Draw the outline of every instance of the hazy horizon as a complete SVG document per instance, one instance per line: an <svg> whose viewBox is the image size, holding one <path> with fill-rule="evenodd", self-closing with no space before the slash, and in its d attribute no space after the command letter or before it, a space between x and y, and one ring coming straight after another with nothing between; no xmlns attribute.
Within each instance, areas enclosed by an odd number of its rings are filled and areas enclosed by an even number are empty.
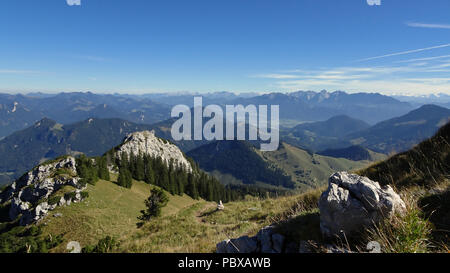
<svg viewBox="0 0 450 273"><path fill-rule="evenodd" d="M126 93L131 94L189 92L218 92L225 90L236 93L257 92L262 93L304 90L344 90L349 93L362 92L402 95L450 94L450 21L448 17L449 1L441 0L425 3L419 0L408 1L407 5L398 1L382 1L380 6L369 6L366 0L338 1L237 1L190 1L154 2L138 0L132 2L117 0L107 2L88 0L80 1L79 5L69 5L66 0L50 1L8 0L0 11L0 24L8 27L0 30L5 38L0 45L0 92L28 93L33 92L51 93L85 91L100 93Z"/></svg>

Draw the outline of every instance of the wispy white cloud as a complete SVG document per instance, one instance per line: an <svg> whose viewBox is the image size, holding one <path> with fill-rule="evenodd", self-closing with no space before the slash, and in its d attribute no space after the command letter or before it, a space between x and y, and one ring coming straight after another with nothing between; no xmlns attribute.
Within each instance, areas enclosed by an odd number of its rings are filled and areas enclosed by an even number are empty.
<svg viewBox="0 0 450 273"><path fill-rule="evenodd" d="M450 58L450 55L442 55L440 56L429 57L423 58L419 58L404 60L394 62L396 63L406 63L411 62L426 61L437 60Z"/></svg>
<svg viewBox="0 0 450 273"><path fill-rule="evenodd" d="M261 75L256 75L251 77L259 78L276 79L294 79L299 77L298 75L284 74L259 74Z"/></svg>
<svg viewBox="0 0 450 273"><path fill-rule="evenodd" d="M418 95L436 93L441 93L450 94L450 79L434 79L412 78L410 79L384 80L383 79L357 80L343 82L343 81L298 80L294 81L282 81L277 83L279 88L289 91L304 90L320 90L324 89L331 90L344 90L350 92L377 92L385 94L401 94Z"/></svg>
<svg viewBox="0 0 450 273"><path fill-rule="evenodd" d="M409 62L401 65L338 67L326 69L307 70L307 71L299 69L297 73L291 72L288 77L264 77L275 81L271 84L275 87L288 91L303 90L343 90L351 92L378 92L386 94L416 94L445 93L450 94L450 76L450 62L440 62L436 60L428 62ZM280 75L278 74L266 74L261 76Z"/></svg>
<svg viewBox="0 0 450 273"><path fill-rule="evenodd" d="M75 6L73 5L80 6L81 4L81 0L66 0L66 3L70 6Z"/></svg>
<svg viewBox="0 0 450 273"><path fill-rule="evenodd" d="M70 55L70 57L78 59L87 60L87 61L102 62L109 61L110 59L98 56L86 55L77 54L74 54Z"/></svg>
<svg viewBox="0 0 450 273"><path fill-rule="evenodd" d="M392 53L378 56L361 59L360 59L355 62L361 62L378 59L390 57L415 53L437 49L443 48L450 47L450 44L444 44L440 45L429 47L411 50L399 52Z"/></svg>
<svg viewBox="0 0 450 273"><path fill-rule="evenodd" d="M427 23L411 22L407 22L406 25L411 27L426 28L443 29L450 29L450 24L433 24Z"/></svg>
<svg viewBox="0 0 450 273"><path fill-rule="evenodd" d="M39 73L39 71L25 70L18 70L4 69L0 69L0 74L26 74L35 73Z"/></svg>

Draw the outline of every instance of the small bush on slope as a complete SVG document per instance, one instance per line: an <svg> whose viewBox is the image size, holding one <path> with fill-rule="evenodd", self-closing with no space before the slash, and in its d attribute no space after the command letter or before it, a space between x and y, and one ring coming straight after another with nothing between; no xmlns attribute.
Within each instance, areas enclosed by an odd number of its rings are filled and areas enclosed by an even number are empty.
<svg viewBox="0 0 450 273"><path fill-rule="evenodd" d="M110 236L106 236L106 237L99 240L97 244L98 245L91 245L87 246L82 249L82 253L110 253L117 248L120 244L116 239Z"/></svg>
<svg viewBox="0 0 450 273"><path fill-rule="evenodd" d="M169 198L162 189L158 188L153 188L152 190L151 188L149 199L145 200L146 210L141 211L142 215L138 218L143 221L148 221L152 218L155 218L160 216L161 214L162 208L166 206L169 200Z"/></svg>
<svg viewBox="0 0 450 273"><path fill-rule="evenodd" d="M42 232L40 227L33 225L29 227L16 226L12 228L8 231L0 234L0 253L47 253L51 249L62 243L62 235L54 236L53 237L50 233L43 237Z"/></svg>
<svg viewBox="0 0 450 273"><path fill-rule="evenodd" d="M415 200L408 200L406 213L402 215L398 214L394 215L390 220L387 220L377 225L372 229L368 230L367 239L369 241L375 241L379 243L383 252L394 253L421 253L428 252L431 245L430 239L430 235L432 231L431 225L427 220L423 218L423 213L417 206Z"/></svg>
<svg viewBox="0 0 450 273"><path fill-rule="evenodd" d="M415 252L438 251L448 249L449 239L450 216L449 212L450 208L449 194L450 190L450 181L448 180L450 168L450 122L438 131L436 135L429 139L424 141L409 151L396 155L385 161L358 172L358 174L367 176L383 185L390 184L402 193L402 197L409 202L405 216L397 216L390 222L384 223L372 230L368 240L378 238L388 252Z"/></svg>

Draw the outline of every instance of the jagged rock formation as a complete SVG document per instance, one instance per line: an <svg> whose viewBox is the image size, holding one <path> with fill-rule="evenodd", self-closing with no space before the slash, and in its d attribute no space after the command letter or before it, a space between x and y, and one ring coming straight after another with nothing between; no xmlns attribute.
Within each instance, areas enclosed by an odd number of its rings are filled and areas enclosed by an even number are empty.
<svg viewBox="0 0 450 273"><path fill-rule="evenodd" d="M176 145L170 143L169 141L156 137L154 131L144 131L140 132L136 132L128 135L125 139L122 145L116 150L116 153L119 157L124 152L129 155L132 154L137 155L141 154L145 155L149 155L154 158L160 157L168 166L172 161L173 167L178 168L183 168L188 172L192 172L192 167L191 165L182 152Z"/></svg>
<svg viewBox="0 0 450 273"><path fill-rule="evenodd" d="M320 218L320 227L322 232L325 237L345 236L349 237L354 233L360 231L364 228L369 227L383 219L391 217L394 213L406 210L405 204L398 194L389 186L384 187L380 187L379 183L373 181L368 178L345 172L339 172L332 175L329 179L329 185L327 190L323 192L319 200Z"/></svg>
<svg viewBox="0 0 450 273"><path fill-rule="evenodd" d="M57 206L68 205L72 202L77 202L82 200L81 191L86 188L86 185L80 182L80 178L77 175L75 158L68 156L51 162L42 164L25 174L6 189L0 195L0 203L5 203L11 201L9 216L11 220L15 220L20 214L20 225L26 225L41 220L50 211L56 208ZM62 187L68 185L74 187L75 191L59 198L54 196L51 203L48 198Z"/></svg>
<svg viewBox="0 0 450 273"><path fill-rule="evenodd" d="M225 240L217 244L216 249L216 253L282 253L284 249L285 238L282 234L275 233L273 226L267 226L260 230L256 236L252 237L245 236L234 239L229 240Z"/></svg>

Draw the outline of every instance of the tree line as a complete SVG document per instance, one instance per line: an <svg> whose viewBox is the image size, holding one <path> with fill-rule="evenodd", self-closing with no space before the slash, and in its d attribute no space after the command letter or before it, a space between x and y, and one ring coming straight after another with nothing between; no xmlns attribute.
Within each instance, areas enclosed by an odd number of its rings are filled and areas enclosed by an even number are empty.
<svg viewBox="0 0 450 273"><path fill-rule="evenodd" d="M147 154L138 154L132 153L128 154L123 152L118 156L114 149L107 152L104 156L91 158L82 155L77 158L77 172L81 179L81 183L88 183L94 185L100 179L110 181L110 171L107 166L114 166L118 172L117 184L126 188L131 188L133 179L139 181L143 181L149 184L157 186L167 191L173 195L181 195L186 194L194 199L203 199L209 201L220 201L227 202L242 199L247 195L257 196L263 198L276 196L284 193L257 187L251 187L244 185L230 185L224 186L215 178L207 174L200 169L197 163L190 158L187 158L192 167L192 172L178 166L177 162L171 161L165 162L159 157L153 157Z"/></svg>
<svg viewBox="0 0 450 273"><path fill-rule="evenodd" d="M239 199L242 197L240 193L222 185L218 180L200 170L198 166L193 160L188 158L188 160L192 167L192 172L191 172L180 166L174 161L165 162L159 157L153 157L147 154L136 154L132 152L129 154L122 152L119 157L113 150L104 155L106 164L115 165L118 169L119 174L118 179L118 184L127 188L131 188L133 180L143 181L149 184L158 186L167 191L173 195L179 195L186 194L195 199L201 198L210 201L220 201L227 202Z"/></svg>

